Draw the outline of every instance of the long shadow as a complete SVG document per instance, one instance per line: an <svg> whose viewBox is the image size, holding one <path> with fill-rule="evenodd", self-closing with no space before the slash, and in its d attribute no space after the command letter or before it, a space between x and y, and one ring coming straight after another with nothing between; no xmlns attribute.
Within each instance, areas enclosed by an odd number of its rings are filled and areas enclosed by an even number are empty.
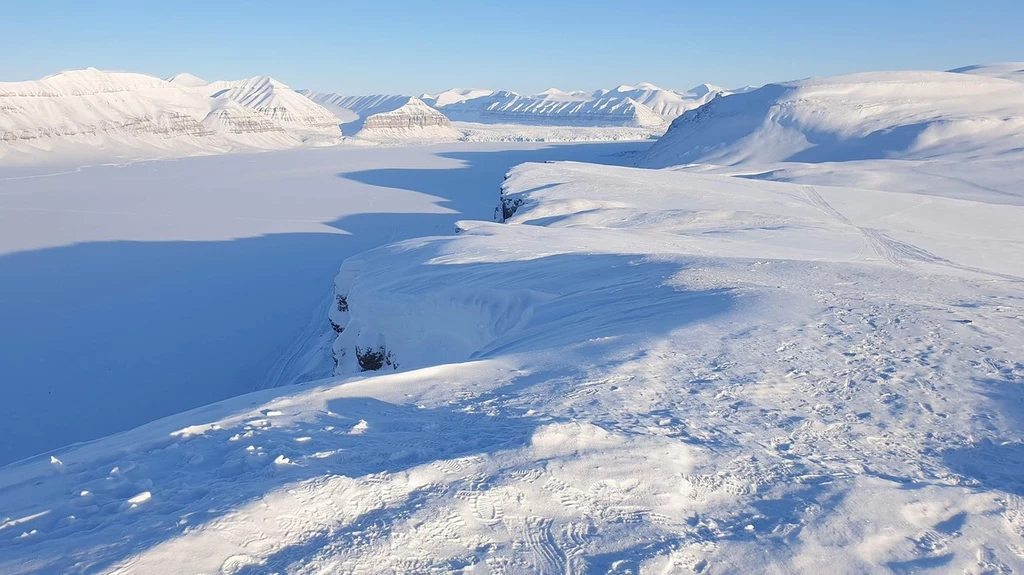
<svg viewBox="0 0 1024 575"><path fill-rule="evenodd" d="M250 503L277 489L312 478L339 475L354 477L405 470L423 463L479 453L491 453L527 444L534 425L529 418L495 417L448 408L421 409L413 405L399 405L365 397L329 400L326 410L310 421L275 426L273 417L255 416L240 424L185 438L169 437L165 443L141 453L120 453L96 466L48 479L47 492L64 495L63 500L48 502L46 515L30 523L30 528L46 533L37 543L6 538L0 541L0 555L34 557L48 573L99 572L122 560ZM153 497L137 510L126 500L145 490ZM17 486L0 495L5 499L43 486ZM73 523L64 519L75 515Z"/></svg>
<svg viewBox="0 0 1024 575"><path fill-rule="evenodd" d="M226 414L248 414L276 398L297 393L301 388L269 390L175 417L173 427L205 426L193 435L172 434L149 445L120 448L97 445L91 446L101 459L71 465L48 478L37 474L0 490L0 504L11 517L28 517L42 513L0 536L0 571L31 558L40 572L99 572L119 562L285 488L310 479L341 475L355 478L403 471L426 463L475 454L494 454L528 445L536 426L554 422L505 407L484 414L467 409L548 381L573 370L587 371L588 365L555 365L520 375L505 386L475 398L452 397L448 406L426 409L362 396L330 399L323 410L293 420L265 408L234 422ZM608 352L614 355L635 341L631 336L655 337L729 309L731 297L727 292L678 290L660 282L678 270L679 264L633 261L632 256L601 254L550 256L529 262L438 265L429 270L472 278L517 278L523 284L558 285L570 275L587 283L586 292L570 292L537 309L534 317L544 324L561 317L568 327L579 322L590 338L595 332L606 337L584 344L598 347L573 353L599 361ZM371 510L323 536L313 536L267 557L268 565L285 565L313 554L326 545L345 546L358 536L358 525L387 524L413 513L427 493L412 493L407 501ZM581 339L573 333L544 334L541 324L531 332L529 325L510 349L536 349ZM133 508L129 499L148 491L153 498ZM621 301L613 308L602 309L601 300L617 294ZM21 539L16 534L35 529L39 535ZM491 349L489 356L504 354L508 349ZM636 298L622 299L621 287ZM524 274L527 265L541 272ZM580 305L595 300L598 306Z"/></svg>
<svg viewBox="0 0 1024 575"><path fill-rule="evenodd" d="M566 161L581 161L611 165L632 165L636 152L651 146L650 142L563 144L533 150L508 150L499 154L488 151L455 151L441 152L437 156L464 162L463 167L455 169L419 168L394 168L365 170L339 173L338 177L376 186L409 190L443 198L441 205L451 204L460 205L468 198L480 198L482 194L492 199L493 203L486 212L466 215L463 219L492 219L492 211L497 205L503 175L513 166L527 162Z"/></svg>
<svg viewBox="0 0 1024 575"><path fill-rule="evenodd" d="M269 183L262 188L224 193L247 193L271 206L286 200L326 202L349 196L365 205L365 194L379 193L393 207L396 188L430 194L440 213L378 213L369 218L345 217L331 225L347 233L279 233L227 241L114 241L79 243L0 256L0 465L74 443L116 433L165 416L256 389L279 355L304 332L314 310L330 295L331 281L345 257L390 242L424 235L451 234L457 219L491 219L502 175L517 162L562 159L617 161L624 152L646 147L649 143L563 144L532 149L465 151L447 149L314 151L188 159L172 162L87 170L61 181L43 179L53 190L117 186L115 193L132 199L149 184L168 179L178 186L198 186L212 195L240 169L254 182L265 170ZM367 161L422 163L432 155L463 162L450 168L362 170ZM301 180L319 188L305 197L282 185L292 175L324 173L323 179ZM209 199L200 194L188 197L200 214ZM192 182L187 175L191 169L205 176Z"/></svg>
<svg viewBox="0 0 1024 575"><path fill-rule="evenodd" d="M1007 423L1010 433L1002 438L987 438L973 444L943 452L942 457L949 470L974 482L978 488L988 491L1000 491L1024 497L1024 415L1019 407L1024 403L1024 382L1008 373L1006 379L988 378L977 380L978 388Z"/></svg>

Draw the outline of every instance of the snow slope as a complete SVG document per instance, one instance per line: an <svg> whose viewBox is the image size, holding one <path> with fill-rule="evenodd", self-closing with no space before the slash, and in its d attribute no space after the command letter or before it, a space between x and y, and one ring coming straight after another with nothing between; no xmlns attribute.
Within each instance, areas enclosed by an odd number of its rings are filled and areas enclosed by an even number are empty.
<svg viewBox="0 0 1024 575"><path fill-rule="evenodd" d="M602 91L602 97L622 97L629 98L647 107L656 114L669 121L673 120L687 111L698 107L720 95L725 93L724 89L707 84L703 84L683 94L660 88L650 83L642 83L635 86L623 85L609 91Z"/></svg>
<svg viewBox="0 0 1024 575"><path fill-rule="evenodd" d="M408 98L406 102L394 109L380 110L366 110L366 116L353 125L359 125L355 137L369 140L401 142L413 140L440 141L453 141L462 138L463 132L453 128L450 122L443 114L416 98ZM342 126L343 132L347 126Z"/></svg>
<svg viewBox="0 0 1024 575"><path fill-rule="evenodd" d="M0 83L0 160L9 165L51 163L80 164L84 162L126 160L287 148L309 143L327 143L340 139L334 116L273 80L260 78L249 81L207 84L192 75L179 74L168 81L141 74L102 71L91 68L60 73L38 81Z"/></svg>
<svg viewBox="0 0 1024 575"><path fill-rule="evenodd" d="M503 183L498 223L461 221L458 234L409 240L351 257L341 268L332 320L342 329L336 345L341 373L356 373L356 348L384 352L380 373L247 395L0 470L0 571L144 573L310 573L503 572L507 573L1008 572L1024 568L1024 434L1019 421L1024 373L1022 349L1024 208L862 189L814 187L721 176L547 162L516 167Z"/></svg>
<svg viewBox="0 0 1024 575"><path fill-rule="evenodd" d="M532 124L528 125L463 122L453 122L452 125L463 133L462 140L469 142L565 142L650 140L662 134L663 126L654 128L646 127L582 126L567 126Z"/></svg>
<svg viewBox="0 0 1024 575"><path fill-rule="evenodd" d="M168 82L179 85L184 87L191 88L206 86L209 82L190 73L180 73L166 79Z"/></svg>
<svg viewBox="0 0 1024 575"><path fill-rule="evenodd" d="M300 88L297 92L332 112L336 116L344 123L348 123L358 119L362 110L393 99L397 101L405 98L404 96L394 95L377 95L361 97L350 97L332 93L326 93Z"/></svg>
<svg viewBox="0 0 1024 575"><path fill-rule="evenodd" d="M616 127L659 127L666 123L664 119L646 106L622 94L613 94L592 99L537 97L526 96L503 90L488 95L451 103L439 108L452 121L509 124Z"/></svg>
<svg viewBox="0 0 1024 575"><path fill-rule="evenodd" d="M642 164L651 168L689 163L736 164L786 161L811 163L873 159L924 159L951 154L991 156L1019 148L1024 142L1024 86L1017 82L989 77L939 72L878 72L767 85L757 90L718 99L677 119L663 138L649 151Z"/></svg>
<svg viewBox="0 0 1024 575"><path fill-rule="evenodd" d="M445 91L435 95L425 94L419 98L432 107L439 108L450 104L480 97L490 96L493 92L492 90L480 89L460 89L456 88Z"/></svg>
<svg viewBox="0 0 1024 575"><path fill-rule="evenodd" d="M459 140L463 133L451 127L451 123L444 115L417 98L399 95L344 96L305 90L301 92L304 96L333 110L344 119L341 128L344 135L370 141L394 143L411 142L438 142Z"/></svg>
<svg viewBox="0 0 1024 575"><path fill-rule="evenodd" d="M323 143L337 143L339 137L338 120L334 114L275 79L265 76L260 76L237 82L233 86L215 91L210 97L232 100L300 135L307 140Z"/></svg>
<svg viewBox="0 0 1024 575"><path fill-rule="evenodd" d="M333 333L325 320L334 276L344 258L385 243L418 236L451 233L457 219L491 217L495 186L510 167L521 162L563 159L621 163L629 160L620 154L645 149L650 143L562 144L457 144L440 146L303 148L256 154L236 154L93 167L58 173L44 167L11 169L0 165L0 446L0 466L59 447L124 431L161 417L262 388L330 374L330 337L320 346L321 336Z"/></svg>
<svg viewBox="0 0 1024 575"><path fill-rule="evenodd" d="M1024 82L1024 62L1003 62L999 63L972 65L949 70L950 72L1001 78L1020 82Z"/></svg>
<svg viewBox="0 0 1024 575"><path fill-rule="evenodd" d="M747 93L730 95L681 116L658 143L639 161L639 165L658 168L690 163L685 169L818 185L838 185L909 192L1011 204L1024 204L1024 190L1019 185L1024 164L1024 84L989 76L1001 74L1014 65L972 66L974 74L934 72L885 72L806 80L769 85Z"/></svg>

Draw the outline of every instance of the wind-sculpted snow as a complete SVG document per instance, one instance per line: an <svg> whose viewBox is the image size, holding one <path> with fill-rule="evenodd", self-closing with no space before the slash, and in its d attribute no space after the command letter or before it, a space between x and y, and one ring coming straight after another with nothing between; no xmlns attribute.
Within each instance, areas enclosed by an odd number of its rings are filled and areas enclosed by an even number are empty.
<svg viewBox="0 0 1024 575"><path fill-rule="evenodd" d="M1010 572L1024 567L1024 460L1022 339L1024 208L862 189L807 186L683 172L606 167L577 163L536 163L511 169L501 195L517 206L505 223L462 221L456 233L403 241L354 256L341 267L333 313L341 378L242 396L88 444L66 448L0 469L0 572L313 573L505 572L510 573Z"/></svg>
<svg viewBox="0 0 1024 575"><path fill-rule="evenodd" d="M962 158L982 155L990 157L1024 148L1024 85L1014 81L977 75L937 72L879 72L767 85L757 90L718 99L682 115L643 159L642 166L657 167L698 163L734 165L739 164L767 164L779 161L817 163L880 159L923 160L957 154Z"/></svg>

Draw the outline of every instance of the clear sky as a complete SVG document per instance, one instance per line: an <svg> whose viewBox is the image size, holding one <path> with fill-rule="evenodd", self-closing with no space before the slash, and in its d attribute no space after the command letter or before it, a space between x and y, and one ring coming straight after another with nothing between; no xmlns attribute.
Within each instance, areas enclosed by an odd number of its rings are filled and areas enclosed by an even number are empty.
<svg viewBox="0 0 1024 575"><path fill-rule="evenodd" d="M546 88L591 89L645 81L682 90L706 82L732 87L805 77L884 69L947 69L967 64L1024 59L1024 0L704 0L698 3L684 0L447 0L277 1L245 0L1 0L0 23L0 80L31 80L64 69L88 67L144 72L164 77L186 70L208 80L271 75L291 85L349 94L433 92L452 87L506 88L530 93Z"/></svg>

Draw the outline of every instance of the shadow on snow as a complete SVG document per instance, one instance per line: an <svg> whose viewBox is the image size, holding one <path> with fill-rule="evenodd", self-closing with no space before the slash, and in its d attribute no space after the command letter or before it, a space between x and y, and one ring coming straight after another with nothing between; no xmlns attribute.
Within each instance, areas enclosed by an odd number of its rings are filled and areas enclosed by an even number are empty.
<svg viewBox="0 0 1024 575"><path fill-rule="evenodd" d="M257 389L279 355L300 335L314 310L330 296L333 278L345 257L389 242L426 235L452 235L457 219L491 219L503 173L519 162L564 159L624 162L621 153L649 146L649 142L559 145L527 150L433 152L440 157L461 160L463 165L448 169L394 169L341 172L340 177L379 186L431 194L448 213L381 213L347 216L329 224L348 233L283 233L226 241L118 241L85 243L0 256L0 371L4 378L0 394L0 465L76 442L87 441L132 428L152 420ZM189 161L204 163L212 158L177 161L170 167L184 169ZM348 156L338 155L339 169ZM353 193L341 186L336 193Z"/></svg>

